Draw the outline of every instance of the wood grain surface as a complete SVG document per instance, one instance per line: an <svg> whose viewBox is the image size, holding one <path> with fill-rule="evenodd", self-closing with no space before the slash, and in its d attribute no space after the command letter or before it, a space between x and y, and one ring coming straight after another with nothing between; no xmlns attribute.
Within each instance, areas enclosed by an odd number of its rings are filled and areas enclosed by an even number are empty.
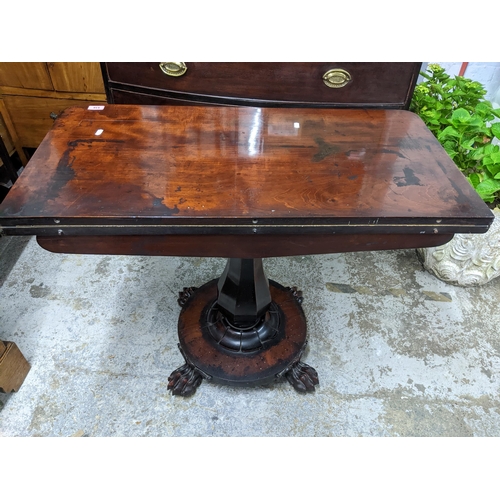
<svg viewBox="0 0 500 500"><path fill-rule="evenodd" d="M36 234L40 236L64 236L206 234L244 235L259 234L452 234L456 232L485 232L494 217L421 120L411 112L399 110L321 109L286 109L233 107L106 105L103 110L90 110L85 107L69 108L59 117L0 208L0 222L6 234Z"/></svg>
<svg viewBox="0 0 500 500"><path fill-rule="evenodd" d="M26 377L31 367L30 365L14 342L2 341L0 339L0 393L9 393L18 391Z"/></svg>
<svg viewBox="0 0 500 500"><path fill-rule="evenodd" d="M75 253L84 254L117 255L172 256L189 257L258 258L383 250L432 247L447 243L454 236L450 234L411 234L407 235L395 234L337 234L333 235L319 234L304 234L246 235L178 235L131 235L93 236L64 236L60 237L38 236L37 241L42 248L55 253Z"/></svg>

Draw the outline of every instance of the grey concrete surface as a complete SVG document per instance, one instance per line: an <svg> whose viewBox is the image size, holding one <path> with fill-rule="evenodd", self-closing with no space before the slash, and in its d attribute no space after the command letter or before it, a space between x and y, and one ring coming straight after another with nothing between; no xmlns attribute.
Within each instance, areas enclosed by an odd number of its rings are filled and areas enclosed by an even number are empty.
<svg viewBox="0 0 500 500"><path fill-rule="evenodd" d="M285 382L266 388L232 388L203 382L193 397L186 399L171 396L167 390L167 377L184 362L177 348L178 291L187 286L198 286L222 273L225 262L221 259L50 254L39 247L33 238L0 238L0 339L16 342L33 367L18 393L0 394L0 436L305 436L500 436L500 279L477 288L461 288L443 283L423 270L414 250L391 251L264 259L266 276L287 286L297 286L304 294L303 306L308 321L309 345L304 360L318 370L321 382L314 394L299 395Z"/></svg>

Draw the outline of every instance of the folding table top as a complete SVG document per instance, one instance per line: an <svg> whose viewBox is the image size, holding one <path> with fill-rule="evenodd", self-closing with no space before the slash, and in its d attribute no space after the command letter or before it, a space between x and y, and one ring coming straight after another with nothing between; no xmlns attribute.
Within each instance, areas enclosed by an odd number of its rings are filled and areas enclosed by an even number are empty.
<svg viewBox="0 0 500 500"><path fill-rule="evenodd" d="M105 105L69 108L59 117L0 207L0 224L5 234L70 235L214 234L426 234L470 232L485 232L491 223L493 215L418 116L407 111L348 109L291 109L234 107Z"/></svg>

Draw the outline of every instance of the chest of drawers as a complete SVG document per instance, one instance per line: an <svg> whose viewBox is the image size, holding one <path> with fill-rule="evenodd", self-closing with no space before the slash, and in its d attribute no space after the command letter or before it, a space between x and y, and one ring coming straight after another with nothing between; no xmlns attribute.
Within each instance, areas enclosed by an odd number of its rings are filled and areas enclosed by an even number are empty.
<svg viewBox="0 0 500 500"><path fill-rule="evenodd" d="M348 62L288 63L147 63L109 63L101 63L108 102L118 104L180 105L199 104L247 106L261 107L368 108L408 109L421 63L370 63Z"/></svg>

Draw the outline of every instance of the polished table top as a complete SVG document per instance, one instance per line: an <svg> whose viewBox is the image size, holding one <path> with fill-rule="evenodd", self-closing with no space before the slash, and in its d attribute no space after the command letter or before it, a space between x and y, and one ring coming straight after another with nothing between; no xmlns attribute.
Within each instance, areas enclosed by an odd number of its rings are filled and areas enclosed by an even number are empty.
<svg viewBox="0 0 500 500"><path fill-rule="evenodd" d="M0 207L0 224L6 234L33 234L49 237L69 236L156 235L249 235L306 234L314 235L395 234L431 235L461 232L485 232L492 221L492 214L418 116L405 110L289 109L234 107L106 105L69 108L59 117Z"/></svg>

